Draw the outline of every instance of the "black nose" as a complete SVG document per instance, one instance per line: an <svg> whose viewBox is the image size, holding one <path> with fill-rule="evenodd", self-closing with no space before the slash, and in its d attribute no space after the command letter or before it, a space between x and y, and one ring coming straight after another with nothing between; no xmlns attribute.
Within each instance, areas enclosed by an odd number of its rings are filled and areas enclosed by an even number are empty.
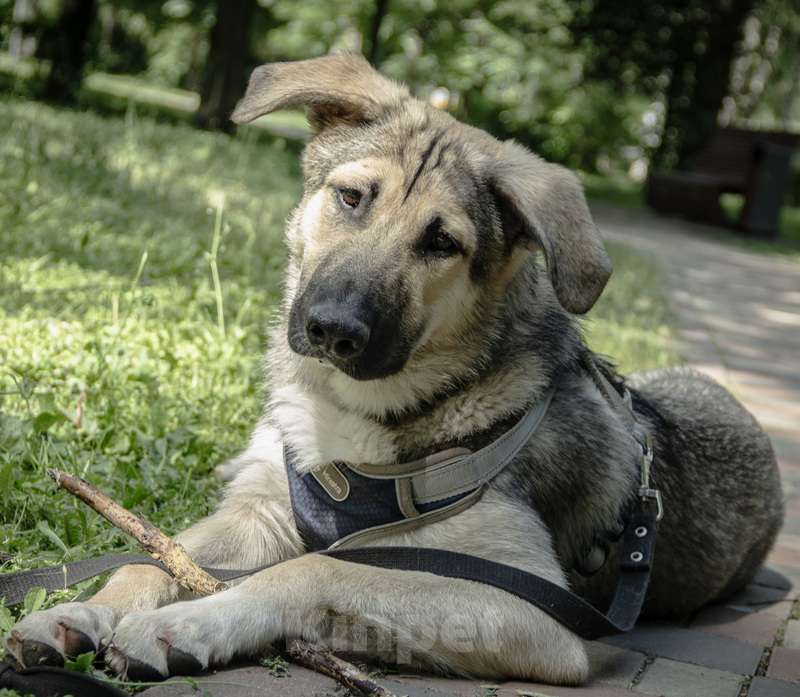
<svg viewBox="0 0 800 697"><path fill-rule="evenodd" d="M369 340L370 331L367 325L345 309L330 305L323 305L311 307L306 322L306 333L309 341L314 347L321 348L323 352L333 357L343 360L353 359L362 354Z"/></svg>

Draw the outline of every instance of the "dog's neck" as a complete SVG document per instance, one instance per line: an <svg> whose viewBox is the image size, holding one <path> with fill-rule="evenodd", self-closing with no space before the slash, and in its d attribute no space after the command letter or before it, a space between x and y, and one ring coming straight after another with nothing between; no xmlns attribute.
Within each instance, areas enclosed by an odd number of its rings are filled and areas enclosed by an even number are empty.
<svg viewBox="0 0 800 697"><path fill-rule="evenodd" d="M386 379L359 382L317 361L290 352L284 323L274 327L268 359L268 377L270 388L270 418L298 456L298 468L305 471L330 461L390 463L411 459L457 444L476 449L501 433L524 409L542 397L557 372L574 364L583 347L575 322L559 308L548 286L537 287L538 304L531 306L529 288L519 286L537 281L523 276L509 291L500 307L482 318L474 341L430 352L412 361L408 368Z"/></svg>

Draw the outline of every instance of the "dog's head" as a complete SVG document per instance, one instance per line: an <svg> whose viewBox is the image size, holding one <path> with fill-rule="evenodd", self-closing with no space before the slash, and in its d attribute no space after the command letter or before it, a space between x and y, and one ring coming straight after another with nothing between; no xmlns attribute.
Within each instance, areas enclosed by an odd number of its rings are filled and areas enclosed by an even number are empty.
<svg viewBox="0 0 800 697"><path fill-rule="evenodd" d="M305 150L305 195L288 228L291 269L289 284L289 344L296 353L325 360L356 381L384 378L402 370L413 356L433 346L453 345L492 303L501 299L510 280L537 250L543 252L557 300L570 313L584 313L596 302L611 272L610 263L588 211L579 180L566 169L547 163L513 141L502 143L411 97L405 88L377 73L364 59L348 54L291 63L269 64L256 69L232 119L240 124L281 108L304 106L317 133Z"/></svg>

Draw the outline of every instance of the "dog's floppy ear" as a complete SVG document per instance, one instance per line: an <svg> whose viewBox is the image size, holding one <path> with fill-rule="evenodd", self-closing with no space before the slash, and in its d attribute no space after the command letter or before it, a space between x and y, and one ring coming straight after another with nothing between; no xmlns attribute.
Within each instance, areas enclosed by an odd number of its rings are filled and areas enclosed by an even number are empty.
<svg viewBox="0 0 800 697"><path fill-rule="evenodd" d="M612 272L612 266L587 206L580 180L570 171L560 166L548 163L513 141L505 141L491 165L490 182L499 208L502 221L507 233L520 237L529 244L533 244L543 249L550 278L560 304L569 312L580 314L587 312L596 302Z"/></svg>
<svg viewBox="0 0 800 697"><path fill-rule="evenodd" d="M319 130L336 123L363 123L377 118L410 96L406 88L381 75L362 56L341 54L300 61L266 64L255 69L250 78L246 93L232 114L232 120L238 124L247 123L261 116L283 108L306 107L309 119L313 127Z"/></svg>

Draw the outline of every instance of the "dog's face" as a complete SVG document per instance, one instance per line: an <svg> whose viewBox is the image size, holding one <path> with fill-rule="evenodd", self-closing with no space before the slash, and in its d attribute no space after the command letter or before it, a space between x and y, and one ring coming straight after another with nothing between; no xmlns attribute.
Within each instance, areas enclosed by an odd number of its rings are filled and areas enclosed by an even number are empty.
<svg viewBox="0 0 800 697"><path fill-rule="evenodd" d="M306 161L310 189L289 237L293 255L300 263L300 279L289 315L289 342L296 352L325 360L355 379L366 380L385 377L402 369L415 351L452 338L468 322L498 261L505 259L503 238L495 203L487 184L474 175L470 154L458 132L457 123L448 124L445 114L428 114L424 106L411 103L384 123L340 129L359 132L351 137L362 146L344 143L338 148L328 133L309 146Z"/></svg>
<svg viewBox="0 0 800 697"><path fill-rule="evenodd" d="M431 135L423 132L415 144L409 144L406 159L399 153L371 153L332 168L303 209L299 238L295 243L301 259L301 282L291 308L289 328L290 346L301 354L324 358L355 379L381 378L401 370L415 348L443 331L447 319L467 315L474 300L472 272L479 249L477 224L468 213L469 200L481 195L461 177L452 178L452 167L438 163L438 152L447 146L424 143ZM487 214L482 221L491 232L495 221ZM429 169L415 178L416 170Z"/></svg>
<svg viewBox="0 0 800 697"><path fill-rule="evenodd" d="M408 96L405 89L383 77L356 56L333 56L303 62L262 66L254 73L246 95L233 116L240 123L285 106L305 105L318 132L304 154L305 193L289 227L289 249L294 272L290 274L288 339L294 352L325 361L355 380L376 380L400 372L419 355L456 345L493 304L500 301L509 281L535 250L543 250L557 298L568 311L585 312L600 293L611 270L589 214L578 182L567 170L544 162L515 143L501 143Z"/></svg>

